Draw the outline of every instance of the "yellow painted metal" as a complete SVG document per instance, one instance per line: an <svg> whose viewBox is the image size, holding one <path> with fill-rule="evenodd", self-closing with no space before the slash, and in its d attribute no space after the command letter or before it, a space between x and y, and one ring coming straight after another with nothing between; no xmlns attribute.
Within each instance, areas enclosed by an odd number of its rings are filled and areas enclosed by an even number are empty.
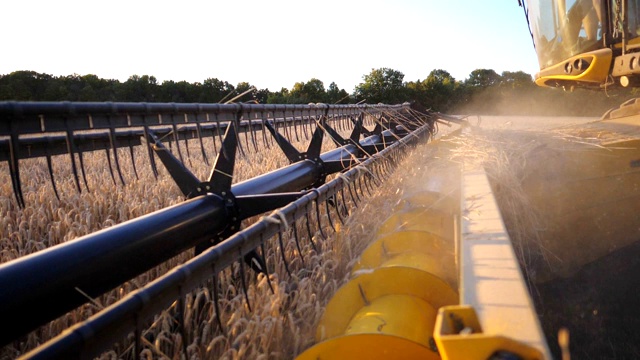
<svg viewBox="0 0 640 360"><path fill-rule="evenodd" d="M610 68L613 56L611 49L606 48L590 52L577 55L548 68L546 68L536 75L535 83L540 86L548 86L547 81L552 85L556 81L583 83L598 85L606 83ZM589 62L589 67L582 73L575 75L567 75L564 70L567 63L572 64L576 61L582 60Z"/></svg>
<svg viewBox="0 0 640 360"><path fill-rule="evenodd" d="M380 297L391 295L405 295L412 296L427 302L435 308L458 303L457 293L444 281L434 275L415 268L396 266L397 267L380 268L368 273L361 274L350 281L339 289L328 304L316 332L316 340L321 341L342 335L346 332L351 320L361 309L366 307ZM420 316L415 313L416 319Z"/></svg>
<svg viewBox="0 0 640 360"><path fill-rule="evenodd" d="M434 339L443 360L472 359L487 359L498 351L507 352L518 355L522 360L539 360L544 359L543 353L534 348L504 336L484 334L473 307L456 305L457 306L447 306L439 309L434 332Z"/></svg>
<svg viewBox="0 0 640 360"><path fill-rule="evenodd" d="M398 353L403 353L407 356L431 359L438 359L437 353L430 349L429 340L433 331L436 315L436 309L427 302L414 296L393 294L379 297L370 301L368 305L361 308L352 316L344 332L344 336L339 336L328 341L320 342L302 355L299 359L336 358L397 358Z"/></svg>
<svg viewBox="0 0 640 360"><path fill-rule="evenodd" d="M453 239L455 235L454 227L455 223L453 216L449 213L427 208L415 208L413 209L397 212L387 219L381 226L378 231L380 235L398 231L407 231L411 230L418 231L426 231L447 239Z"/></svg>
<svg viewBox="0 0 640 360"><path fill-rule="evenodd" d="M419 231L400 231L383 236L377 239L364 251L359 260L352 269L352 275L360 272L381 267L402 266L414 267L433 274L444 280L453 288L457 288L457 272L455 268L453 240L445 239L429 232Z"/></svg>
<svg viewBox="0 0 640 360"><path fill-rule="evenodd" d="M373 359L377 360L400 359L414 359L435 360L440 359L437 353L426 347L406 339L400 337L383 334L358 334L356 335L342 336L316 344L297 357L298 360L338 359Z"/></svg>
<svg viewBox="0 0 640 360"><path fill-rule="evenodd" d="M396 212L401 211L418 208L435 210L451 214L459 213L460 205L457 200L460 197L451 190L450 189L448 195L438 191L431 191L427 190L414 193L404 197L401 200L394 209Z"/></svg>
<svg viewBox="0 0 640 360"><path fill-rule="evenodd" d="M371 301L368 305L362 308L352 317L344 335L355 334L381 333L398 336L410 340L428 348L430 336L425 336L433 333L436 316L436 309L425 301L414 296L393 294L380 297Z"/></svg>

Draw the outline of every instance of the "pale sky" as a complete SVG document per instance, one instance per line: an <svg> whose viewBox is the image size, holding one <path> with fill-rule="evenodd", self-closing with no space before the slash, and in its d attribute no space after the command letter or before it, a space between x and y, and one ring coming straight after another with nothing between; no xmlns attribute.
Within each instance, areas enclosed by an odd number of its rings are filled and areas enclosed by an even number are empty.
<svg viewBox="0 0 640 360"><path fill-rule="evenodd" d="M538 69L537 60L523 12L516 0L371 0L367 1L337 0L311 1L278 0L208 1L191 0L171 1L114 0L110 1L73 0L3 0L1 7L3 16L0 22L0 75L19 70L30 70L55 75L94 74L102 78L125 80L132 75L153 75L161 82L165 80L201 82L210 77L236 84L243 81L275 92L283 87L290 88L297 82L318 78L328 87L332 81L349 92L374 68L387 67L404 72L406 81L424 79L434 69L447 69L457 80L464 80L474 69L487 68L497 72L521 70L533 75Z"/></svg>

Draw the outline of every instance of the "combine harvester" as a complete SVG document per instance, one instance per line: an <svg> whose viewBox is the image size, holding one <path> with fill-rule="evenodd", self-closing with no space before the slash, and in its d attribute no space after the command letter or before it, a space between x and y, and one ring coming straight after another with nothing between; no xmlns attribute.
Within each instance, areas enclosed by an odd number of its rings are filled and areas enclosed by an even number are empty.
<svg viewBox="0 0 640 360"><path fill-rule="evenodd" d="M77 192L91 190L83 162L89 152L104 151L112 181L124 183L122 154L130 155L134 168L142 153L157 177L159 159L187 201L0 265L0 319L12 326L0 329L2 345L15 342L37 328L179 254L195 247L195 256L23 356L27 358L89 358L98 356L129 336L130 347L118 356L138 358L149 342L142 331L166 309L172 308L177 329L185 340L187 298L196 289L209 286L219 333L225 334L219 303L225 300L221 282L241 283L248 308L252 308L249 269L270 284L275 265L267 260L269 253L277 253L289 274L295 266L282 239L295 238L294 254L302 259L306 242L318 254L329 229L337 230L356 205L389 175L416 142L432 140L426 148L433 156L417 182L394 204L394 214L376 228L374 238L352 267L350 279L337 289L318 320L315 343L299 355L300 359L360 358L491 359L547 359L552 358L520 266L526 263L527 279L539 283L576 273L582 266L636 242L640 237L640 166L638 102L632 101L606 113L601 120L578 127L566 127L554 133L510 133L520 143L536 143L516 177L532 211L540 215L544 226L538 247L554 256L529 264L514 247L495 194L502 184L459 151L462 138L485 138L488 134L456 118L408 105L301 105L70 103L0 103L0 160L6 161L17 207L29 207L29 198L23 190L24 162L43 157L55 196L62 197L56 187L54 159L66 158ZM604 88L635 85L640 71L640 20L635 1L540 1L523 4L542 68L535 81L542 86ZM233 182L237 154L250 159L267 146L279 147L291 164L242 182ZM204 161L216 150L209 177L201 181L185 164L182 151L199 151ZM456 123L460 129L436 139L437 123ZM325 135L337 144L338 149L320 153ZM273 211L244 229L240 221ZM292 145L293 139L309 141L304 151Z"/></svg>

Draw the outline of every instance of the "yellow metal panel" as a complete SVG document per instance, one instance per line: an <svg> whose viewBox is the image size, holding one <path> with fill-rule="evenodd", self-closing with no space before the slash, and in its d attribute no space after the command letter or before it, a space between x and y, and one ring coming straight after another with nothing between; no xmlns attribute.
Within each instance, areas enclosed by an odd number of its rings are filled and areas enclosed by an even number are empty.
<svg viewBox="0 0 640 360"><path fill-rule="evenodd" d="M485 335L493 338L508 337L528 346L537 349L548 358L549 351L517 259L484 170L464 173L462 199L466 214L463 218L460 246L461 281L460 292L461 304L472 306L477 312L478 320Z"/></svg>
<svg viewBox="0 0 640 360"><path fill-rule="evenodd" d="M450 193L444 194L440 192L432 191L422 191L403 197L400 202L396 205L394 209L396 212L414 209L430 209L440 211L444 213L455 214L459 213L459 193L455 193L448 189Z"/></svg>
<svg viewBox="0 0 640 360"><path fill-rule="evenodd" d="M571 81L587 83L604 84L607 80L613 55L611 49L600 49L593 52L581 54L541 71L536 77L535 83L540 86L548 86L545 82L552 80ZM583 73L576 75L568 75L564 73L565 64L574 62L579 59L584 59L591 63Z"/></svg>
<svg viewBox="0 0 640 360"><path fill-rule="evenodd" d="M437 318L434 333L434 338L443 360L474 359L486 359L498 352L507 352L518 355L522 360L540 360L545 358L542 352L528 345L499 334L484 334L473 307L467 306L448 306L440 309Z"/></svg>
<svg viewBox="0 0 640 360"><path fill-rule="evenodd" d="M452 215L441 211L430 209L417 208L395 213L384 222L378 231L380 235L398 231L406 231L410 230L419 231L426 231L448 239L453 239L455 235L455 221Z"/></svg>
<svg viewBox="0 0 640 360"><path fill-rule="evenodd" d="M373 300L370 304L360 309L352 318L346 330L344 335L355 334L380 333L402 337L429 348L429 340L433 332L436 316L436 309L425 301L416 297L407 295L386 295Z"/></svg>
<svg viewBox="0 0 640 360"><path fill-rule="evenodd" d="M418 268L431 273L443 279L453 288L457 288L457 272L455 268L453 240L448 240L428 232L420 231L400 231L383 236L377 239L364 251L359 260L353 267L352 273L356 273L366 269L374 269L380 267L398 266L403 265Z"/></svg>
<svg viewBox="0 0 640 360"><path fill-rule="evenodd" d="M359 334L357 335L342 336L321 342L308 349L302 354L297 357L298 360L359 359L387 360L390 359L411 359L434 360L440 359L440 356L430 348L400 337L380 334Z"/></svg>
<svg viewBox="0 0 640 360"><path fill-rule="evenodd" d="M356 313L378 298L389 295L409 295L422 299L436 308L457 303L458 299L457 293L445 282L436 276L418 269L407 267L392 267L377 269L370 273L361 274L340 288L328 304L324 314L317 329L316 338L319 341L344 334L351 320Z"/></svg>

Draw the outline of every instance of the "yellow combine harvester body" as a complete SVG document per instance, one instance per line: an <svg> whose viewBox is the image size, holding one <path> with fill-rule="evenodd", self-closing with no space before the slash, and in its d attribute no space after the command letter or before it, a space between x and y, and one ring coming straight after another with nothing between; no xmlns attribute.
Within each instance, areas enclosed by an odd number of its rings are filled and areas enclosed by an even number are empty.
<svg viewBox="0 0 640 360"><path fill-rule="evenodd" d="M640 86L638 79L640 72L640 1L636 0L615 1L599 0L527 0L524 6L541 69L536 76L536 83L541 86L560 87L571 89L575 87L602 88L609 86Z"/></svg>

